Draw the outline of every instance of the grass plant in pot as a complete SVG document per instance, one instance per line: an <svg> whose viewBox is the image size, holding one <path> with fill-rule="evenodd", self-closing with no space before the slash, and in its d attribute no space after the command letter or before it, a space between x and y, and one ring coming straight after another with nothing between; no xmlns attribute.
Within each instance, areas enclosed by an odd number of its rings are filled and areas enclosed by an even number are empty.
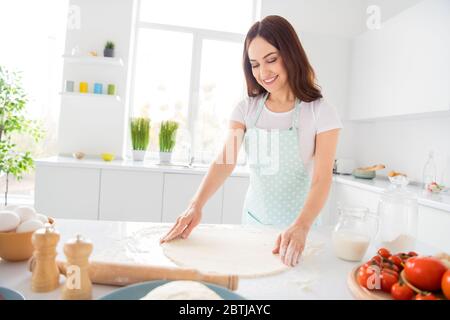
<svg viewBox="0 0 450 320"><path fill-rule="evenodd" d="M138 161L143 161L149 144L150 134L150 119L146 117L138 117L133 119L132 117L130 126L133 152L133 160Z"/></svg>
<svg viewBox="0 0 450 320"><path fill-rule="evenodd" d="M176 133L179 126L178 122L172 121L163 121L161 124L159 136L159 147L160 151L159 153L160 159L160 163L170 163L171 161L173 148L175 147L176 141Z"/></svg>

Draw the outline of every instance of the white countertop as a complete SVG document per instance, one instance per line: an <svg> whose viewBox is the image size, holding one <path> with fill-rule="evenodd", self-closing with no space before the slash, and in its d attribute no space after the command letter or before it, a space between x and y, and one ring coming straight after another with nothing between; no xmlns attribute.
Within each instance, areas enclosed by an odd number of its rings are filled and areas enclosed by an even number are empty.
<svg viewBox="0 0 450 320"><path fill-rule="evenodd" d="M344 175L334 174L333 180L336 182L353 186L365 190L378 193L382 192L392 184L387 177L380 177L378 176L373 179L364 179L356 178L351 175ZM420 185L414 184L408 184L406 188L417 195L419 204L441 210L446 211L450 213L450 193L447 191L440 194L432 194L423 190Z"/></svg>
<svg viewBox="0 0 450 320"><path fill-rule="evenodd" d="M252 279L240 279L239 286L237 293L248 299L353 299L346 283L348 274L358 263L347 262L336 258L332 250L330 238L331 228L312 229L308 238L323 244L321 250L315 254L301 260L300 264L290 270L280 274ZM127 222L72 220L57 219L56 226L61 235L61 239L58 245L58 259L65 260L62 250L63 244L70 238L79 233L93 241L94 249L91 260L107 260L112 261L145 263L164 266L174 266L174 264L164 256L158 241L162 230L167 230L171 224ZM7 262L0 259L0 285L19 291L28 299L60 299L61 289L46 293L36 293L31 290L31 274L27 269L27 262ZM113 286L93 285L93 297L98 298L118 288ZM420 243L414 250L424 254L436 254L436 250ZM368 260L375 253L376 249L370 246L364 260ZM305 279L313 280L308 286L304 286ZM119 252L113 248L123 248ZM62 276L60 280L61 286L64 280Z"/></svg>
<svg viewBox="0 0 450 320"><path fill-rule="evenodd" d="M107 162L101 159L91 158L87 158L79 160L72 157L54 156L55 157L44 158L35 160L36 165L64 167L89 168L100 169L123 170L139 170L165 172L175 173L198 174L205 174L209 168L209 164L195 164L191 167L183 163L175 163L168 165L159 164L158 162L148 160L144 161L122 160L115 160ZM237 176L248 177L248 170L246 166L236 166L236 167L230 176Z"/></svg>

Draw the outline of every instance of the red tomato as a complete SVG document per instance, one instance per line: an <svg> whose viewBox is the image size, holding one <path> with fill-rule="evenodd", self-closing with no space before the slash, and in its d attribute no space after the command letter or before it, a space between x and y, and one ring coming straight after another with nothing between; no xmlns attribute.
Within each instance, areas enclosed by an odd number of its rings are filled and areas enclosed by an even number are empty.
<svg viewBox="0 0 450 320"><path fill-rule="evenodd" d="M398 256L394 255L396 256L393 256L389 257L389 261L390 261L396 265L399 269L402 269L403 268L402 263L402 259Z"/></svg>
<svg viewBox="0 0 450 320"><path fill-rule="evenodd" d="M384 248L380 248L377 253L382 257L386 259L388 259L391 255L390 251L388 249Z"/></svg>
<svg viewBox="0 0 450 320"><path fill-rule="evenodd" d="M388 268L384 268L381 270L387 273L389 273L398 278L399 277L399 273L392 269Z"/></svg>
<svg viewBox="0 0 450 320"><path fill-rule="evenodd" d="M437 299L433 294L429 293L430 294L418 294L415 296L415 300L437 300Z"/></svg>
<svg viewBox="0 0 450 320"><path fill-rule="evenodd" d="M375 256L370 260L373 261L378 265L381 265L382 261L382 258L381 257L377 255L378 256Z"/></svg>
<svg viewBox="0 0 450 320"><path fill-rule="evenodd" d="M361 286L370 290L370 289L368 286L369 281L369 277L371 277L376 272L375 268L368 267L364 265L359 268L357 276L357 280L358 282Z"/></svg>
<svg viewBox="0 0 450 320"><path fill-rule="evenodd" d="M414 291L407 285L403 283L397 282L392 286L391 291L391 295L394 299L399 300L411 300L414 296Z"/></svg>
<svg viewBox="0 0 450 320"><path fill-rule="evenodd" d="M444 274L441 281L441 288L446 298L450 300L450 269L448 269Z"/></svg>
<svg viewBox="0 0 450 320"><path fill-rule="evenodd" d="M406 261L405 268L404 267L406 278L412 285L422 290L429 291L435 291L441 289L441 282L443 274L445 273L447 269L443 263L436 258L430 257L412 257Z"/></svg>
<svg viewBox="0 0 450 320"><path fill-rule="evenodd" d="M382 291L389 293L391 292L391 289L394 284L398 282L398 276L397 276L390 272L383 270L381 273L381 287Z"/></svg>
<svg viewBox="0 0 450 320"><path fill-rule="evenodd" d="M415 252L413 251L409 251L411 252L408 252L408 254L410 257L417 256L419 255Z"/></svg>
<svg viewBox="0 0 450 320"><path fill-rule="evenodd" d="M363 265L365 266L361 266L358 270L357 277L357 282L363 287L367 288L367 280L369 276L366 271L368 267L369 266Z"/></svg>

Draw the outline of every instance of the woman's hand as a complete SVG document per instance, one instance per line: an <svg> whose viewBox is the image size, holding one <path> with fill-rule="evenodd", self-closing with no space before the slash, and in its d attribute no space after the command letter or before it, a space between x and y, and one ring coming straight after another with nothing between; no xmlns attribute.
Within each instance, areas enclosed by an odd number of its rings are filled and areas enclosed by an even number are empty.
<svg viewBox="0 0 450 320"><path fill-rule="evenodd" d="M195 206L191 206L186 210L178 217L174 226L170 229L168 233L160 239L160 244L170 241L180 236L184 239L187 238L192 231L200 222L202 215L202 211Z"/></svg>
<svg viewBox="0 0 450 320"><path fill-rule="evenodd" d="M301 255L304 249L307 235L309 231L309 227L302 224L293 224L286 229L286 230L279 234L274 248L272 253L277 254L278 252L283 263L289 266L294 266L298 264Z"/></svg>

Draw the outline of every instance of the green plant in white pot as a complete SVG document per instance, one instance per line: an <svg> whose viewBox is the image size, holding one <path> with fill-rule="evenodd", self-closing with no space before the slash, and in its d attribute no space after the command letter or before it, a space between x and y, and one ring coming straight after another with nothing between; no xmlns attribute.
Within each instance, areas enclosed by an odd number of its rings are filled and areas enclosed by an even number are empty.
<svg viewBox="0 0 450 320"><path fill-rule="evenodd" d="M150 134L150 119L146 117L138 117L136 118L132 118L130 126L133 152L133 159L139 161L143 161L149 144Z"/></svg>
<svg viewBox="0 0 450 320"><path fill-rule="evenodd" d="M172 152L176 142L176 133L179 126L178 122L172 121L163 121L161 124L159 136L159 147L160 151L159 154L161 163L171 163Z"/></svg>
<svg viewBox="0 0 450 320"><path fill-rule="evenodd" d="M34 162L30 151L21 150L14 142L14 137L22 135L30 135L36 143L44 137L44 132L37 121L26 119L26 105L28 101L26 94L22 86L21 75L17 72L11 71L0 65L0 175L6 175L6 184L4 196L4 206L8 205L8 188L10 175L12 175L18 180L22 180L23 174L32 170L34 166Z"/></svg>

